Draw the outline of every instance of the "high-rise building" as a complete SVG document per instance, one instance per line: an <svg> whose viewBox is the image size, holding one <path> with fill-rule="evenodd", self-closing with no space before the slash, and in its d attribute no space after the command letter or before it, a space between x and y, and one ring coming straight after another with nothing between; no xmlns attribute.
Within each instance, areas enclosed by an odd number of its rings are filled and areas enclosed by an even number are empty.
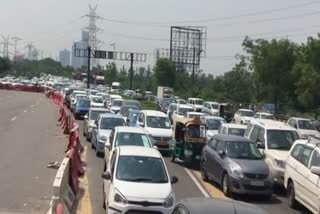
<svg viewBox="0 0 320 214"><path fill-rule="evenodd" d="M72 52L71 63L72 67L76 68L80 68L87 65L87 58L83 57L76 57L74 54L74 52L75 48L80 49L87 49L89 44L89 33L86 31L82 31L81 36L81 40L77 42L74 42L72 46Z"/></svg>
<svg viewBox="0 0 320 214"><path fill-rule="evenodd" d="M63 67L70 66L70 51L65 49L65 50L60 51L59 54L59 61Z"/></svg>

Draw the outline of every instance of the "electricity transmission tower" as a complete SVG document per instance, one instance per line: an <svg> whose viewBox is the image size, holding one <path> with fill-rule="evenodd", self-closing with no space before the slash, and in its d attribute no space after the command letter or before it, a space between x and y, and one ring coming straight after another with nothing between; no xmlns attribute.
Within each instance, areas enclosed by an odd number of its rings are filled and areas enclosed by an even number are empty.
<svg viewBox="0 0 320 214"><path fill-rule="evenodd" d="M18 41L23 40L20 38L15 36L15 37L10 38L14 41L14 61L16 61L16 57L18 52L17 51L17 45Z"/></svg>
<svg viewBox="0 0 320 214"><path fill-rule="evenodd" d="M98 45L101 43L102 43L97 37L97 33L101 31L102 31L98 26L97 28L96 21L103 18L99 16L98 16L96 12L97 8L97 4L94 8L90 5L89 6L89 13L83 16L89 18L89 25L84 28L85 29L88 31L89 35L89 39L88 44L92 51L94 51L98 49ZM93 58L92 63L93 64L97 64L97 60Z"/></svg>
<svg viewBox="0 0 320 214"><path fill-rule="evenodd" d="M35 48L33 44L33 42L29 42L24 48L25 49L27 49L27 57L26 58L30 60L34 59L33 58L33 52Z"/></svg>
<svg viewBox="0 0 320 214"><path fill-rule="evenodd" d="M10 43L10 37L9 35L5 37L4 35L1 35L3 39L3 43L2 41L0 44L3 44L3 57L5 58L9 58L9 45L12 45L12 43Z"/></svg>

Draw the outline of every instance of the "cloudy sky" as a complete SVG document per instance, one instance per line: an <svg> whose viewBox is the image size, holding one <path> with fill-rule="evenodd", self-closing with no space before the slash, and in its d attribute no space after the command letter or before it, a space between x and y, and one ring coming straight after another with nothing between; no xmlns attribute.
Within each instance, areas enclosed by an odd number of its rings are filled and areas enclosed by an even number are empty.
<svg viewBox="0 0 320 214"><path fill-rule="evenodd" d="M108 45L115 42L117 51L124 51L143 52L148 54L148 63L152 65L154 61L154 48L169 48L170 25L196 25L207 26L207 58L202 59L201 68L207 73L218 75L231 69L237 61L233 57L242 51L241 43L246 34L254 38L289 38L297 42L304 42L308 36L316 36L320 25L317 23L320 17L320 0L113 0L53 0L0 0L1 5L0 12L0 34L20 37L24 39L19 43L19 51L25 53L24 47L27 42L34 42L35 46L44 51L44 56L55 58L62 49L71 49L72 42L80 39L80 30L88 24L88 19L81 17L89 12L88 5L98 5L97 14L104 18L96 23L103 30L97 37L104 42L101 49L114 50Z"/></svg>

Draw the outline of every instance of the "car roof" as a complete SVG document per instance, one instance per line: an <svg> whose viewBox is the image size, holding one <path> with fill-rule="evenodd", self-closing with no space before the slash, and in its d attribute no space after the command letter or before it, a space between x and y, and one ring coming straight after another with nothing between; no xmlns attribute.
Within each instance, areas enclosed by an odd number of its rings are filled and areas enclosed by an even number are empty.
<svg viewBox="0 0 320 214"><path fill-rule="evenodd" d="M107 108L103 108L99 107L101 108L97 107L91 107L91 109L89 110L94 111L106 111L110 112Z"/></svg>
<svg viewBox="0 0 320 214"><path fill-rule="evenodd" d="M98 95L92 95L89 97L94 98L102 98L102 96Z"/></svg>
<svg viewBox="0 0 320 214"><path fill-rule="evenodd" d="M217 116L213 116L207 115L206 114L205 119L212 119L221 120L225 121L225 119L221 117Z"/></svg>
<svg viewBox="0 0 320 214"><path fill-rule="evenodd" d="M177 103L170 103L169 106L173 106L176 105L176 106L180 104Z"/></svg>
<svg viewBox="0 0 320 214"><path fill-rule="evenodd" d="M113 102L116 101L123 101L125 100L121 98L117 98L113 100Z"/></svg>
<svg viewBox="0 0 320 214"><path fill-rule="evenodd" d="M245 125L239 124L229 123L225 123L221 125L229 128L247 129L246 128L248 127Z"/></svg>
<svg viewBox="0 0 320 214"><path fill-rule="evenodd" d="M188 116L190 114L197 115L204 116L204 113L200 112L187 112Z"/></svg>
<svg viewBox="0 0 320 214"><path fill-rule="evenodd" d="M147 116L153 116L162 117L166 117L168 116L164 113L160 111L152 110L142 110L141 112L145 113Z"/></svg>
<svg viewBox="0 0 320 214"><path fill-rule="evenodd" d="M183 104L178 104L179 108L186 108L193 109L193 107L189 106L191 105Z"/></svg>
<svg viewBox="0 0 320 214"><path fill-rule="evenodd" d="M140 105L140 102L136 100L125 100L124 103L139 103Z"/></svg>
<svg viewBox="0 0 320 214"><path fill-rule="evenodd" d="M213 209L217 212L215 213L224 214L267 214L267 212L261 208L255 205L233 200L228 199L216 198L187 198L181 200L177 202L177 206L181 204L185 207L190 211L190 214L211 214Z"/></svg>
<svg viewBox="0 0 320 214"><path fill-rule="evenodd" d="M227 142L253 142L253 141L247 138L242 136L232 135L221 134L217 134L212 138Z"/></svg>
<svg viewBox="0 0 320 214"><path fill-rule="evenodd" d="M290 117L289 119L302 120L310 121L310 119L306 118L294 117Z"/></svg>
<svg viewBox="0 0 320 214"><path fill-rule="evenodd" d="M160 158L162 157L159 151L153 148L144 147L140 146L120 146L122 147L117 147L118 151L119 149L119 155L122 156L138 156L149 157Z"/></svg>
<svg viewBox="0 0 320 214"><path fill-rule="evenodd" d="M122 96L115 94L110 94L110 96L109 94L110 98L122 98Z"/></svg>
<svg viewBox="0 0 320 214"><path fill-rule="evenodd" d="M143 129L139 127L131 127L123 126L119 126L114 129L118 132L134 133L138 133L145 134L145 133L144 129Z"/></svg>
<svg viewBox="0 0 320 214"><path fill-rule="evenodd" d="M111 113L102 113L104 114L100 114L98 115L102 118L119 118L123 119L124 118L120 115L115 114Z"/></svg>
<svg viewBox="0 0 320 214"><path fill-rule="evenodd" d="M250 121L251 124L256 124L262 126L267 129L280 130L292 130L296 131L296 129L290 126L285 123L279 121L264 119L255 119Z"/></svg>
<svg viewBox="0 0 320 214"><path fill-rule="evenodd" d="M214 104L220 104L220 103L212 101L206 101L203 103Z"/></svg>
<svg viewBox="0 0 320 214"><path fill-rule="evenodd" d="M198 98L194 98L190 97L192 98L188 98L188 100L202 100L204 99Z"/></svg>
<svg viewBox="0 0 320 214"><path fill-rule="evenodd" d="M248 109L238 109L238 111L243 111L254 112L252 110Z"/></svg>
<svg viewBox="0 0 320 214"><path fill-rule="evenodd" d="M84 93L85 94L87 92L79 90L74 90L73 93Z"/></svg>
<svg viewBox="0 0 320 214"><path fill-rule="evenodd" d="M268 115L273 115L273 114L266 112L256 112L255 114Z"/></svg>

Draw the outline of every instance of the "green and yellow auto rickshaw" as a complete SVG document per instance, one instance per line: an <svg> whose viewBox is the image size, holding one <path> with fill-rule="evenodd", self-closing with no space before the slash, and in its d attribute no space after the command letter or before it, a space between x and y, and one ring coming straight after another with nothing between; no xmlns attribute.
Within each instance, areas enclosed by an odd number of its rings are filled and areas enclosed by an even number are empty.
<svg viewBox="0 0 320 214"><path fill-rule="evenodd" d="M206 126L204 122L198 118L183 118L175 117L173 121L173 138L169 143L169 147L171 154L171 161L174 162L177 158L182 161L186 163L190 163L196 160L201 160L201 154L202 150L206 143Z"/></svg>

